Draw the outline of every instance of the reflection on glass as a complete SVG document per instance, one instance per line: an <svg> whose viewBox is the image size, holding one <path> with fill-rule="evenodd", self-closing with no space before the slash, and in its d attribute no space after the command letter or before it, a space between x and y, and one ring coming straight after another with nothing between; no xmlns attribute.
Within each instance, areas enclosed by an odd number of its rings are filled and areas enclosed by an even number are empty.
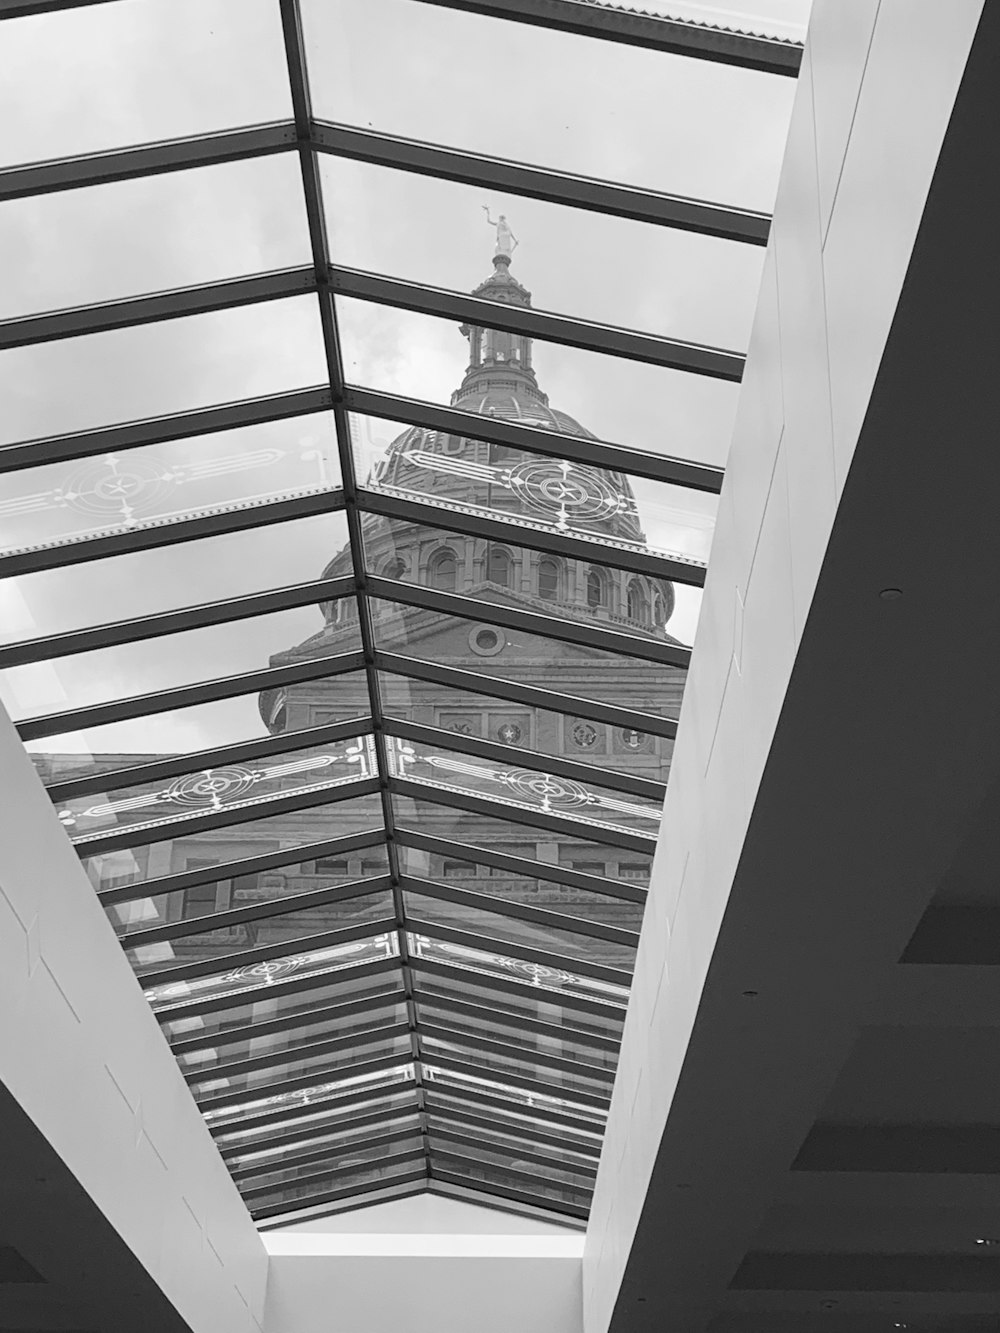
<svg viewBox="0 0 1000 1333"><path fill-rule="evenodd" d="M320 1131L340 1132L352 1119L361 1116L377 1115L387 1121L399 1116L417 1112L411 1078L392 1079L384 1086L393 1088L401 1084L410 1084L380 1097L365 1097L366 1083L359 1084L362 1090L360 1098L341 1105L322 1105L313 1111L309 1098L301 1097L289 1107L289 1117L283 1118L280 1114L258 1122L250 1121L245 1124L233 1124L221 1132L215 1132L215 1140L220 1149L230 1154L236 1147L248 1152L255 1144L280 1138L283 1144L281 1151L289 1150L288 1145Z"/></svg>
<svg viewBox="0 0 1000 1333"><path fill-rule="evenodd" d="M407 1114L388 1114L376 1126L368 1125L346 1132L333 1129L327 1133L312 1132L297 1142L292 1139L284 1139L281 1143L262 1149L237 1153L227 1158L227 1164L234 1173L245 1178L267 1171L279 1169L283 1159L298 1153L330 1153L332 1162L337 1161L337 1154L344 1152L345 1156L358 1144L363 1144L374 1136L419 1128L415 1110Z"/></svg>
<svg viewBox="0 0 1000 1333"><path fill-rule="evenodd" d="M575 1160L596 1162L601 1150L602 1128L598 1126L588 1130L544 1119L524 1108L518 1109L512 1105L503 1109L492 1103L488 1108L476 1102L463 1099L460 1094L442 1092L438 1083L428 1092L427 1107L431 1125L439 1124L456 1132L473 1133L493 1140L530 1143L539 1135L558 1138L560 1146L555 1148L549 1143L544 1149L545 1153L561 1152Z"/></svg>
<svg viewBox="0 0 1000 1333"><path fill-rule="evenodd" d="M511 1102L522 1108L537 1108L555 1114L569 1115L591 1121L602 1130L607 1117L607 1110L573 1100L571 1094L564 1097L531 1091L504 1083L501 1078L486 1078L446 1069L424 1062L423 1071L428 1081L435 1089L479 1092Z"/></svg>
<svg viewBox="0 0 1000 1333"><path fill-rule="evenodd" d="M624 1010L610 1007L604 1013L582 1012L553 990L533 986L518 993L502 990L491 985L488 976L475 976L470 972L460 972L453 977L418 971L416 977L418 1003L442 1001L465 1001L481 1006L495 1014L498 1020L516 1025L521 1017L536 1019L559 1028L566 1036L566 1040L585 1039L589 1035L617 1042L621 1039Z"/></svg>
<svg viewBox="0 0 1000 1333"><path fill-rule="evenodd" d="M269 1171L239 1179L240 1187L245 1197L252 1198L255 1208L264 1195L282 1187L282 1201L290 1203L297 1198L320 1192L325 1188L337 1188L354 1179L356 1171L366 1175L365 1166L373 1173L392 1174L399 1164L398 1159L413 1160L423 1154L423 1142L416 1128L414 1133L389 1144L341 1146L339 1152L332 1148L328 1159L311 1161L284 1167L275 1166Z"/></svg>
<svg viewBox="0 0 1000 1333"><path fill-rule="evenodd" d="M408 1063L385 1070L373 1071L337 1080L323 1082L311 1087L273 1095L254 1101L244 1102L236 1107L221 1107L214 1110L206 1108L203 1112L204 1119L211 1127L229 1124L244 1118L250 1118L272 1112L290 1112L306 1107L337 1100L411 1081L414 1077L413 1064ZM275 1130L273 1122L270 1129Z"/></svg>
<svg viewBox="0 0 1000 1333"><path fill-rule="evenodd" d="M321 1079L370 1060L391 1056L406 1058L412 1049L408 1035L397 1035L381 1039L374 1037L360 1041L357 1046L347 1050L330 1053L292 1053L286 1061L269 1065L265 1068L219 1078L210 1072L202 1079L193 1080L189 1085L202 1109L208 1110L217 1102L281 1084L288 1080L311 1076Z"/></svg>
<svg viewBox="0 0 1000 1333"><path fill-rule="evenodd" d="M593 1188L594 1170L581 1169L581 1163L564 1162L559 1166L540 1161L528 1145L512 1140L505 1145L495 1144L483 1138L473 1147L465 1143L457 1143L449 1137L443 1128L439 1134L431 1133L429 1140L432 1154L448 1164L453 1159L460 1159L466 1169L473 1170L482 1166L493 1166L500 1174L507 1171L528 1175L541 1182L559 1181L581 1190Z"/></svg>
<svg viewBox="0 0 1000 1333"><path fill-rule="evenodd" d="M478 1048L474 1040L458 1041L445 1040L431 1034L424 1034L421 1044L428 1060L451 1058L461 1061L484 1072L494 1073L498 1077L526 1078L564 1091L570 1096L610 1098L610 1081L586 1075L586 1066L581 1066L580 1071L570 1071L547 1064L542 1056L536 1057L526 1052L524 1059L518 1059L514 1053L509 1055Z"/></svg>
<svg viewBox="0 0 1000 1333"><path fill-rule="evenodd" d="M546 992L565 993L567 997L580 996L624 1009L628 999L628 988L594 978L579 976L559 967L510 957L502 954L408 933L409 948L415 958L446 964L451 967L485 976L514 980Z"/></svg>
<svg viewBox="0 0 1000 1333"><path fill-rule="evenodd" d="M500 1041L543 1058L548 1055L575 1060L581 1063L612 1071L617 1063L614 1052L587 1044L586 1034L576 1033L568 1023L552 1024L550 1033L546 1034L519 1026L516 1019L509 1019L485 1009L473 1017L422 999L418 1004L418 1014L421 1020L430 1026L447 1029L467 1042L480 1038Z"/></svg>
<svg viewBox="0 0 1000 1333"><path fill-rule="evenodd" d="M154 1011L159 1014L198 999L215 999L222 996L237 995L256 988L291 978L318 977L371 962L398 956L398 946L395 935L390 933L363 940L352 941L281 958L252 963L217 975L176 981L166 981L145 989L144 993Z"/></svg>

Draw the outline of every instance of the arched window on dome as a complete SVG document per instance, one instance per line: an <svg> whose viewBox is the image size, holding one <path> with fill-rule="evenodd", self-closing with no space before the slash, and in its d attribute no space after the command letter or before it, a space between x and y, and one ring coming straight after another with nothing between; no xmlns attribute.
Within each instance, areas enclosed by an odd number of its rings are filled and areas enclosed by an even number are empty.
<svg viewBox="0 0 1000 1333"><path fill-rule="evenodd" d="M602 570L592 567L588 573L587 582L587 604L591 609L607 605L607 579Z"/></svg>
<svg viewBox="0 0 1000 1333"><path fill-rule="evenodd" d="M502 548L490 546L487 561L487 577L488 581L501 587L507 588L511 585L512 577L512 560L509 552Z"/></svg>
<svg viewBox="0 0 1000 1333"><path fill-rule="evenodd" d="M654 601L654 625L661 628L665 623L666 619L663 598L658 594Z"/></svg>
<svg viewBox="0 0 1000 1333"><path fill-rule="evenodd" d="M550 557L543 557L538 563L538 597L547 600L557 600L559 595L560 573L558 562Z"/></svg>
<svg viewBox="0 0 1000 1333"><path fill-rule="evenodd" d="M638 579L634 579L628 584L627 603L628 618L636 621L645 622L647 618L647 603L644 591Z"/></svg>
<svg viewBox="0 0 1000 1333"><path fill-rule="evenodd" d="M400 580L404 579L406 574L406 563L401 557L395 556L386 561L382 568L381 573L383 577L391 579Z"/></svg>
<svg viewBox="0 0 1000 1333"><path fill-rule="evenodd" d="M443 548L435 553L432 557L428 567L428 583L430 587L449 592L456 592L457 582L457 562L455 552L449 548Z"/></svg>

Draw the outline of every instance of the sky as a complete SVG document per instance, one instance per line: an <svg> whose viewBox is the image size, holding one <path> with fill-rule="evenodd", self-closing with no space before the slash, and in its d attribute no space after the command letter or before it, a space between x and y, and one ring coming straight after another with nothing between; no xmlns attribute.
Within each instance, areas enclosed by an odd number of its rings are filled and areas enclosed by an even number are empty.
<svg viewBox="0 0 1000 1333"><path fill-rule="evenodd" d="M795 82L455 12L406 0L302 0L317 116L650 188L761 210L772 206ZM494 237L482 209L506 213L519 242L511 272L532 291L535 307L743 351L747 346L763 256L760 250L328 158L321 165L334 262L467 291L488 277ZM0 57L0 166L285 118L291 115L276 0L118 0L110 4L5 22ZM309 262L308 238L297 164L289 155L0 205L0 319ZM0 354L1 443L318 384L325 375L315 302L306 297ZM341 518L274 530L9 582L0 599L0 633L12 640L177 605L314 577L344 539ZM551 403L603 438L665 453L724 464L738 388L681 373L536 343L534 365ZM156 512L336 480L327 420L321 417L154 449L132 459L163 478ZM465 367L467 348L455 324L346 301L340 313L349 380L446 403ZM190 672L190 649L125 649L9 677L3 693L21 715L179 682ZM58 499L69 488L93 490L108 470L71 466L0 479L0 542L5 547L71 536L100 519ZM117 729L112 749L193 748L260 732L254 700L194 718ZM250 669L319 628L318 611L301 611L286 625L258 622L202 642L207 675ZM797 37L808 15L808 0L758 0L727 8L653 2L646 8ZM636 492L650 538L669 547L671 504L647 485ZM370 460L395 432L384 422L362 431ZM227 471L228 461L250 449L267 458L252 470ZM672 631L689 640L694 611L683 599ZM692 522L711 516L703 501L690 497ZM191 473L207 457L218 465L212 476Z"/></svg>

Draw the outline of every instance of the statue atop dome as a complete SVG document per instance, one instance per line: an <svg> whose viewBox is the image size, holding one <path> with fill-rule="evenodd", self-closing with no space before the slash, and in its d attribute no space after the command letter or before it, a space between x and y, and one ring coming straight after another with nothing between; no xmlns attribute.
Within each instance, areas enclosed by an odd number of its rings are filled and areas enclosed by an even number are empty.
<svg viewBox="0 0 1000 1333"><path fill-rule="evenodd" d="M496 247L493 259L504 259L509 263L512 257L513 249L517 247L518 241L514 235L505 215L501 213L496 221L492 218L488 204L482 206L487 215L488 224L496 229Z"/></svg>

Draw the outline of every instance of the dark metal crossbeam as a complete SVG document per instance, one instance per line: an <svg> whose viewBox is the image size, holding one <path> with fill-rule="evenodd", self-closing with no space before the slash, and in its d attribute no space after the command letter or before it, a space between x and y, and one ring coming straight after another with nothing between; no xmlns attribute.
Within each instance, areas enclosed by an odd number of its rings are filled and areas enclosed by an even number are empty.
<svg viewBox="0 0 1000 1333"><path fill-rule="evenodd" d="M325 1056L346 1052L362 1052L374 1043L409 1035L409 1023L392 1023L354 1031L345 1036L326 1038L296 1047L275 1049L260 1055L222 1065L191 1069L184 1072L184 1077L190 1086L218 1080L238 1080L258 1071L288 1065L293 1066Z"/></svg>
<svg viewBox="0 0 1000 1333"><path fill-rule="evenodd" d="M578 1182L567 1182L547 1176L540 1168L537 1174L527 1170L521 1170L499 1163L435 1147L432 1154L432 1169L443 1178L448 1178L452 1171L458 1173L463 1169L467 1172L466 1183L478 1186L481 1180L473 1173L479 1172L490 1173L495 1179L497 1191L505 1188L508 1181L515 1181L523 1185L529 1197L532 1187L536 1190L546 1186L586 1197L592 1196L593 1184Z"/></svg>
<svg viewBox="0 0 1000 1333"><path fill-rule="evenodd" d="M408 928L411 932L437 941L455 944L467 949L487 954L499 955L512 960L537 964L541 967L564 972L570 975L605 982L627 991L632 979L630 972L585 960L559 954L551 950L534 948L523 942L506 940L408 916Z"/></svg>
<svg viewBox="0 0 1000 1333"><path fill-rule="evenodd" d="M448 995L427 993L420 993L417 998L418 1008L428 1008L444 1012L451 1024L466 1019L476 1026L472 1033L485 1031L492 1025L546 1038L561 1045L568 1044L586 1046L618 1056L620 1043L617 1039L573 1027L564 1020L558 1024L536 1018L524 1012L509 1012L493 1009Z"/></svg>
<svg viewBox="0 0 1000 1333"><path fill-rule="evenodd" d="M413 956L410 965L414 971L445 980L460 989L473 985L486 991L511 995L535 1004L544 1003L617 1022L624 1022L625 1008L610 1001L559 989L557 985L550 987L534 985L530 982L477 969L474 965L466 966L454 962ZM507 944L493 940L480 940L477 947L486 952L511 954ZM425 991L424 998L431 1001L433 996Z"/></svg>
<svg viewBox="0 0 1000 1333"><path fill-rule="evenodd" d="M428 1052L426 1059L428 1065L479 1080L493 1081L535 1094L594 1108L606 1114L610 1103L610 1094L605 1096L556 1083L551 1083L492 1066L485 1066L443 1055Z"/></svg>
<svg viewBox="0 0 1000 1333"><path fill-rule="evenodd" d="M493 1182L478 1180L443 1170L435 1162L434 1173L427 1180L425 1190L429 1193L474 1203L479 1207L493 1208L506 1214L513 1214L560 1224L582 1232L586 1230L589 1207L567 1203L522 1191L505 1189Z"/></svg>
<svg viewBox="0 0 1000 1333"><path fill-rule="evenodd" d="M203 1113L236 1107L249 1103L265 1101L292 1093L311 1089L332 1082L380 1073L408 1062L408 1056L388 1055L353 1064L338 1065L327 1068L321 1068L302 1075L269 1083L255 1083L248 1087L196 1098L196 1104Z"/></svg>
<svg viewBox="0 0 1000 1333"><path fill-rule="evenodd" d="M101 3L108 3L110 0L0 0L0 20L12 18L26 17L58 11L88 7Z"/></svg>
<svg viewBox="0 0 1000 1333"><path fill-rule="evenodd" d="M254 1163L229 1168L233 1179L240 1183L259 1177L304 1166L314 1165L330 1160L331 1151L344 1151L354 1155L367 1152L411 1139L419 1135L419 1124L414 1111L414 1126L371 1136L334 1147L330 1145L302 1152L283 1154L279 1160L266 1163ZM288 1185L296 1185L298 1181L288 1181Z"/></svg>
<svg viewBox="0 0 1000 1333"><path fill-rule="evenodd" d="M387 1121L419 1116L415 1099L411 1107L401 1107L393 1112L380 1109L330 1124L311 1124L284 1130L266 1138L257 1139L251 1143L219 1144L220 1154L227 1163L233 1159L286 1148L291 1145L306 1143L318 1138L347 1135L368 1127L382 1125ZM303 1116L308 1117L313 1109L307 1104L300 1108Z"/></svg>
<svg viewBox="0 0 1000 1333"><path fill-rule="evenodd" d="M648 190L460 150L341 124L314 120L312 134L315 150L341 157L438 179L443 179L627 219L755 245L766 245L771 218L766 214ZM4 179L0 174L0 199Z"/></svg>
<svg viewBox="0 0 1000 1333"><path fill-rule="evenodd" d="M571 1174L594 1176L597 1171L597 1163L569 1162L557 1156L534 1150L527 1146L515 1149L508 1145L494 1145L484 1138L458 1132L446 1128L436 1130L431 1126L432 1150L437 1157L455 1156L495 1166L498 1171L506 1173L507 1167L500 1163L491 1162L485 1157L477 1158L476 1153L512 1154L518 1162ZM472 1154L451 1153L447 1150L453 1147L470 1149ZM435 1143L444 1145L444 1151L434 1147Z"/></svg>
<svg viewBox="0 0 1000 1333"><path fill-rule="evenodd" d="M539 1121L570 1134L590 1135L595 1141L595 1153L599 1154L603 1126L593 1120L574 1116L570 1113L557 1111L537 1105L526 1105L523 1101L511 1099L498 1091L494 1093L458 1085L447 1085L435 1082L429 1088L427 1101L428 1111L431 1116L447 1117L457 1114L453 1109L437 1100L437 1095L447 1096L449 1102L459 1102L465 1108L471 1106L480 1110L484 1108L508 1116L523 1116ZM489 1121L499 1132L506 1132L507 1122L492 1115Z"/></svg>
<svg viewBox="0 0 1000 1333"><path fill-rule="evenodd" d="M629 330L517 305L505 304L479 297L331 264L329 271L330 288L339 295L426 315L504 331L560 345L738 383L742 377L745 355L704 345Z"/></svg>
<svg viewBox="0 0 1000 1333"><path fill-rule="evenodd" d="M431 1134L435 1134L434 1121L445 1120L472 1131L481 1130L490 1131L486 1137L473 1140L481 1146L486 1146L490 1142L489 1134L525 1141L529 1144L540 1143L546 1146L565 1149L594 1159L594 1170L600 1154L600 1141L583 1144L570 1140L560 1134L541 1131L534 1126L530 1128L500 1121L493 1117L478 1115L468 1110L460 1112L436 1108L431 1108ZM452 1137L456 1137L453 1131L447 1130Z"/></svg>
<svg viewBox="0 0 1000 1333"><path fill-rule="evenodd" d="M242 1198L249 1204L254 1200L273 1195L276 1189L298 1188L347 1179L364 1171L377 1169L382 1166L389 1170L424 1158L423 1147L399 1153L390 1153L366 1165L327 1170L296 1178L281 1185L271 1185L254 1188L241 1189ZM306 1199L296 1201L296 1207L308 1206L308 1195Z"/></svg>
<svg viewBox="0 0 1000 1333"><path fill-rule="evenodd" d="M470 1035L466 1032L425 1022L422 1026L422 1032L425 1037L460 1046L472 1057L483 1051L520 1064L527 1064L538 1070L555 1070L610 1083L614 1081L614 1071L604 1066L596 1066L533 1047L526 1048L495 1039ZM434 1053L429 1053L431 1060Z"/></svg>
<svg viewBox="0 0 1000 1333"><path fill-rule="evenodd" d="M429 530L441 529L552 554L616 570L624 570L667 581L673 580L698 587L704 586L706 566L696 561L668 556L644 549L618 546L592 537L534 525L524 521L500 517L484 508L477 510L452 502L449 507L382 490L359 488L358 503L363 511L421 526Z"/></svg>
<svg viewBox="0 0 1000 1333"><path fill-rule="evenodd" d="M640 885L589 874L567 867L515 856L492 849L456 841L437 838L397 826L396 839L400 845L450 858L465 860L506 871L515 876L560 884L629 902L645 904L648 891Z"/></svg>
<svg viewBox="0 0 1000 1333"><path fill-rule="evenodd" d="M635 932L606 924L600 921L577 917L549 909L537 907L514 899L468 890L453 884L442 883L404 875L403 887L406 892L507 918L621 945L636 950L640 936ZM502 881L497 881L498 888L502 886Z"/></svg>
<svg viewBox="0 0 1000 1333"><path fill-rule="evenodd" d="M561 31L774 74L795 77L801 63L803 48L799 42L729 30L709 24L663 17L615 5L594 5L576 0L421 0L446 8L539 26Z"/></svg>
<svg viewBox="0 0 1000 1333"><path fill-rule="evenodd" d="M314 1210L320 1205L344 1200L355 1201L355 1206L362 1207L383 1197L401 1197L405 1194L420 1192L427 1182L427 1171L423 1165L419 1170L401 1172L384 1180L346 1186L320 1194L264 1207L250 1208L250 1217L256 1221L293 1215L297 1218L307 1210ZM328 1214L311 1212L309 1216L323 1216Z"/></svg>

